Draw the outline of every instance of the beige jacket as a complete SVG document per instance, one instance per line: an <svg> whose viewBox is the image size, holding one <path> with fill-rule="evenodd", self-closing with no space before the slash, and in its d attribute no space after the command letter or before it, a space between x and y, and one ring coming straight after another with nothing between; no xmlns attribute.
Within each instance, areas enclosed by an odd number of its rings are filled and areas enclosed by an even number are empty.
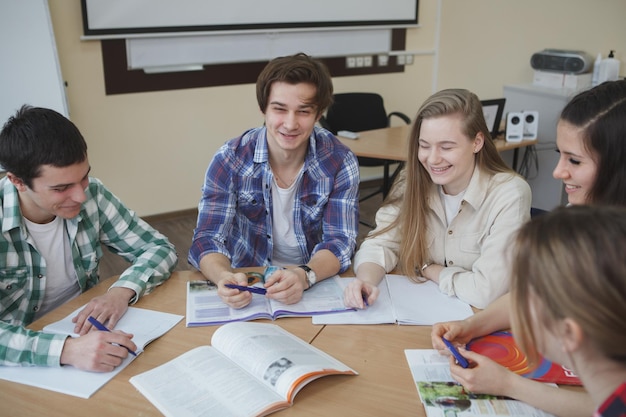
<svg viewBox="0 0 626 417"><path fill-rule="evenodd" d="M439 289L447 295L454 296L478 308L484 308L491 302L509 290L509 279L510 275L506 253L511 244L511 239L518 228L530 218L531 193L529 185L523 178L506 173L502 173L491 176L476 169L465 193L459 212L448 228L445 218L445 210L439 194L438 186L433 185L428 198L430 210L427 237L431 262L446 266L439 276ZM372 262L379 265L389 272L397 266L400 234L395 228L384 234L364 240L354 259L354 271L358 270L359 265L365 262ZM384 228L397 217L399 209L397 205L387 205L380 208L376 215L377 230Z"/></svg>

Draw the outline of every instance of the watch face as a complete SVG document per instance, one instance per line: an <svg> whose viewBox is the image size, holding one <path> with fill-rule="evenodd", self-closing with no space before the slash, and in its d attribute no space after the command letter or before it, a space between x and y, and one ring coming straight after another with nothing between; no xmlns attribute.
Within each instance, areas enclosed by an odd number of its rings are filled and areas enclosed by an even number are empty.
<svg viewBox="0 0 626 417"><path fill-rule="evenodd" d="M317 279L317 277L314 271L310 270L307 273L307 279L309 282L309 283L311 286L316 283Z"/></svg>

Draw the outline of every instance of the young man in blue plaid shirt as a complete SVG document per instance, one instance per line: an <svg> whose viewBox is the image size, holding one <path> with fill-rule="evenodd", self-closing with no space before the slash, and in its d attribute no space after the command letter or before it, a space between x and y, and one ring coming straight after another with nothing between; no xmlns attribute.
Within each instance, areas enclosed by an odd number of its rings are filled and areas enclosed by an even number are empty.
<svg viewBox="0 0 626 417"><path fill-rule="evenodd" d="M129 354L126 348L137 349L130 336L122 332L89 332L91 325L87 319L90 315L113 328L132 303L168 278L177 261L176 251L167 238L156 231L123 205L99 180L89 177L90 168L85 141L74 124L53 110L25 106L9 119L0 133L0 163L8 174L0 182L0 332L0 365L74 366L80 369L104 372L113 370ZM103 253L103 245L131 263L105 295L93 298L75 318L77 338L32 331L24 327L42 315L99 283L98 265Z"/></svg>
<svg viewBox="0 0 626 417"><path fill-rule="evenodd" d="M235 308L243 307L251 302L251 293L225 287L226 283L247 285L245 274L234 273L232 268L267 265L287 267L273 273L265 283L268 297L289 304L300 301L304 291L319 281L344 271L349 267L355 246L358 229L358 201L359 171L356 156L330 132L315 125L332 101L332 80L325 66L304 54L275 58L266 66L257 79L257 100L265 121L264 126L249 130L220 148L208 167L200 201L198 221L188 260L209 279L218 285L218 293L226 303Z"/></svg>

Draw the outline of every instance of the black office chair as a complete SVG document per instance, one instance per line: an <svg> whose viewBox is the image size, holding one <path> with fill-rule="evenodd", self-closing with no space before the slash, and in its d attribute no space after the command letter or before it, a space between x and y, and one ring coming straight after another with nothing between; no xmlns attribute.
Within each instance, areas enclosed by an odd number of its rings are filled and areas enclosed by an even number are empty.
<svg viewBox="0 0 626 417"><path fill-rule="evenodd" d="M386 113L382 97L375 93L340 93L334 95L334 102L328 110L326 116L319 121L321 125L335 134L341 130L347 130L355 132L390 127L392 116L397 116L407 124L411 122L410 118L403 113L397 112ZM358 157L360 166L382 166L384 170L383 185L372 193L359 199L363 201L381 193L385 199L401 166L400 161L363 157ZM389 175L390 167L393 163L399 165L391 176Z"/></svg>

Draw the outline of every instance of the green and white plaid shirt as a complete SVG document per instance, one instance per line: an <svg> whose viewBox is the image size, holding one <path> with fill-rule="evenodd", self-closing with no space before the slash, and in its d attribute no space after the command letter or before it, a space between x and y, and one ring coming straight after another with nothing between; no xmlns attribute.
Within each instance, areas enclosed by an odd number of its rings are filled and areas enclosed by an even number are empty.
<svg viewBox="0 0 626 417"><path fill-rule="evenodd" d="M86 190L86 200L78 216L65 222L79 284L82 293L99 283L98 266L103 253L103 245L132 263L112 286L132 289L136 294L133 302L167 279L177 263L175 248L166 237L155 230L130 210L97 179L89 177L89 184ZM46 262L37 251L24 223L20 210L18 192L6 177L0 180L1 225L0 246L0 365L25 365L60 366L60 357L66 337L28 330L23 328L32 322L44 299L46 276Z"/></svg>

